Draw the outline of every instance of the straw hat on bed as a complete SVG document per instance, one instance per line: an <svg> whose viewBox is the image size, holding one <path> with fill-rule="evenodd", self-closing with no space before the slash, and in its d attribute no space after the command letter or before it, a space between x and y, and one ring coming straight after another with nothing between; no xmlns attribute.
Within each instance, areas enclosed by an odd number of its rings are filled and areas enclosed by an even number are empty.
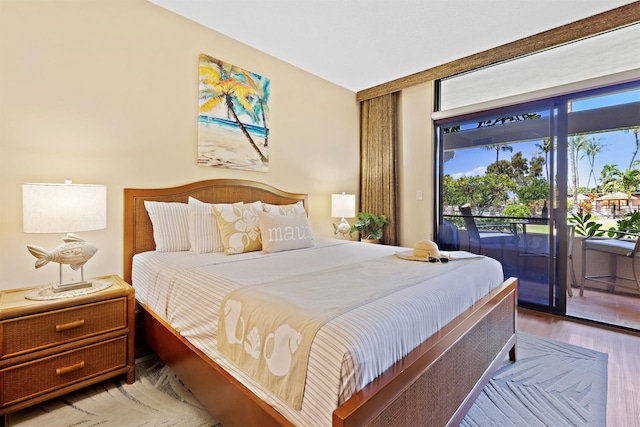
<svg viewBox="0 0 640 427"><path fill-rule="evenodd" d="M427 261L434 258L440 258L440 255L438 247L436 243L432 241L428 240L419 240L414 246L413 251L399 252L396 253L398 257L409 260L422 261Z"/></svg>

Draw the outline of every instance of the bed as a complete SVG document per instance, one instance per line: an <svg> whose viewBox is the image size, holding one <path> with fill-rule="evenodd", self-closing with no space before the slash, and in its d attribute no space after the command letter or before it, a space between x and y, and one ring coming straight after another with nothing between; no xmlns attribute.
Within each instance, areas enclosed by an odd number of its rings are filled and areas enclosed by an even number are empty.
<svg viewBox="0 0 640 427"><path fill-rule="evenodd" d="M492 374L507 357L515 361L517 282L512 278L497 285L454 318L422 341L354 394L337 403L331 414L323 414L317 425L349 426L362 425L380 426L397 425L458 425ZM175 326L175 318L169 319L162 305L147 298L140 302L137 330L142 332L147 343L171 368L207 409L225 426L242 425L300 425L300 419L291 416L292 411L275 404L269 393L256 388L256 384L249 384L223 360L214 356L195 339L184 337L184 326ZM205 203L259 202L276 205L302 204L307 210L308 195L285 192L263 183L244 180L217 179L198 182L171 188L124 189L124 278L136 288L136 298L143 283L136 283L132 270L135 255L139 265L144 256L152 256L156 249L152 225L144 201L187 203L189 196ZM357 242L342 244L317 239L317 250L337 250L358 258L360 251L353 251L351 245L368 245ZM376 250L387 255L398 248L380 246ZM265 262L257 251L249 257L255 262ZM303 250L289 251L300 260L304 259ZM465 282L458 273L456 282Z"/></svg>

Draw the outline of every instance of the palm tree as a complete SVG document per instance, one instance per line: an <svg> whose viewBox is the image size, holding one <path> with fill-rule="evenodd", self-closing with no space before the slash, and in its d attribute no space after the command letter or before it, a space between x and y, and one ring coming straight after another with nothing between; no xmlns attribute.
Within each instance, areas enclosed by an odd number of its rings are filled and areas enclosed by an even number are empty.
<svg viewBox="0 0 640 427"><path fill-rule="evenodd" d="M629 169L631 169L635 160L635 158L638 152L640 147L640 143L638 135L638 127L634 128L632 132L633 132L635 139L635 150L629 164Z"/></svg>
<svg viewBox="0 0 640 427"><path fill-rule="evenodd" d="M569 138L569 150L571 154L570 158L571 164L571 168L572 184L574 191L574 206L577 206L577 191L579 184L579 174L577 166L580 156L580 154L583 149L586 139L583 135L577 135Z"/></svg>
<svg viewBox="0 0 640 427"><path fill-rule="evenodd" d="M590 167L590 171L587 183L587 188L591 188L589 186L591 178L593 175L594 182L594 186L597 186L597 180L594 173L594 164L596 155L603 151L606 145L602 145L599 141L594 138L590 138L585 140L583 148L584 154L581 158L586 156L588 160Z"/></svg>
<svg viewBox="0 0 640 427"><path fill-rule="evenodd" d="M623 190L627 195L629 199L632 193L637 187L640 183L640 170L636 169L627 169L622 175L620 179Z"/></svg>
<svg viewBox="0 0 640 427"><path fill-rule="evenodd" d="M268 99L270 92L270 80L268 79L263 80L259 80L257 86L262 96L257 98L255 105L256 114L260 114L262 120L264 131L264 146L268 147L269 132L269 128L267 122L266 116L268 113Z"/></svg>
<svg viewBox="0 0 640 427"><path fill-rule="evenodd" d="M575 148L573 144L571 139L569 139L568 148L568 154L570 162L571 180L571 186L573 190L572 193L572 201L573 211L576 211L578 208L578 192L577 181L576 168L575 157L574 152L575 154Z"/></svg>
<svg viewBox="0 0 640 427"><path fill-rule="evenodd" d="M531 154L535 154L544 153L545 159L545 167L547 180L549 183L550 179L550 176L548 166L548 159L549 153L551 150L551 142L549 138L545 138L543 141L543 144L535 144L536 148L538 148L539 152L533 153Z"/></svg>
<svg viewBox="0 0 640 427"><path fill-rule="evenodd" d="M507 152L505 151L513 152L513 147L507 144L489 144L485 146L484 145L484 149L489 150L495 150L496 152L496 162L494 163L498 164L499 160L499 153L500 151Z"/></svg>
<svg viewBox="0 0 640 427"><path fill-rule="evenodd" d="M200 97L201 103L199 112L208 112L220 105L225 105L228 114L236 123L263 163L267 162L268 158L263 154L241 121L236 110L242 113L248 113L254 120L255 112L252 103L257 98L262 98L257 86L256 87L254 76L248 72L232 65L215 59L205 55L200 56Z"/></svg>
<svg viewBox="0 0 640 427"><path fill-rule="evenodd" d="M603 165L600 173L601 175L601 182L603 189L611 182L617 181L623 173L619 169L617 164L607 164Z"/></svg>
<svg viewBox="0 0 640 427"><path fill-rule="evenodd" d="M609 192L622 191L626 193L627 197L627 205L631 207L630 201L633 191L635 191L640 184L640 170L636 169L627 169L625 172L619 175L618 179L607 182L603 187L603 191Z"/></svg>

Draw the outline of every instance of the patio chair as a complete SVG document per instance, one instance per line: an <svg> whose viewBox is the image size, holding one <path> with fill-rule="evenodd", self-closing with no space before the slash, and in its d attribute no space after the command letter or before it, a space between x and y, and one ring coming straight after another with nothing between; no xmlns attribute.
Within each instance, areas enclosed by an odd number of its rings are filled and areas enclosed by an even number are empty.
<svg viewBox="0 0 640 427"><path fill-rule="evenodd" d="M580 288L580 295L583 296L585 280L589 280L609 285L609 289L612 290L617 286L621 286L617 279L630 281L635 283L638 291L640 291L640 273L637 266L636 257L640 255L640 239L638 234L619 231L611 231L619 237L615 238L606 238L590 236L583 240L582 245L582 270ZM609 270L608 274L593 275L588 275L586 269L586 260L588 251L592 251L609 255L611 259L609 265ZM617 260L621 257L630 259L633 277L627 277L618 275Z"/></svg>
<svg viewBox="0 0 640 427"><path fill-rule="evenodd" d="M456 251L460 249L459 234L458 227L454 224L447 220L443 220L443 224L440 230L439 235L439 245L440 249L447 250L451 250Z"/></svg>
<svg viewBox="0 0 640 427"><path fill-rule="evenodd" d="M473 243L477 249L476 253L483 254L482 248L483 244L488 245L499 245L502 253L502 248L505 243L515 243L516 234L510 230L506 231L504 225L488 224L477 224L471 212L471 208L467 206L460 206L459 210L462 215L468 235L469 243L469 251L474 252L470 249Z"/></svg>

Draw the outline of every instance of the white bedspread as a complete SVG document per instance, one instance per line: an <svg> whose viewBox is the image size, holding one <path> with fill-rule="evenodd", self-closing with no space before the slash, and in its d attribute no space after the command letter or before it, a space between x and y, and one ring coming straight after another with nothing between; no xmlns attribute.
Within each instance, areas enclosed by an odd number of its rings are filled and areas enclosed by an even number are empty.
<svg viewBox="0 0 640 427"><path fill-rule="evenodd" d="M218 311L222 300L227 293L241 286L270 282L274 280L395 254L405 248L328 239L315 239L313 248L269 254L258 252L229 256L222 253L196 255L187 252L171 253L148 252L134 256L132 281L136 291L136 298L160 315L193 344L234 375L255 393L297 425L312 426L331 426L331 413L337 406L502 282L503 276L501 265L491 258L452 261L447 264L428 264L441 275L416 285L406 288L335 318L321 328L312 345L302 408L299 412L262 389L249 378L219 356L216 350Z"/></svg>

